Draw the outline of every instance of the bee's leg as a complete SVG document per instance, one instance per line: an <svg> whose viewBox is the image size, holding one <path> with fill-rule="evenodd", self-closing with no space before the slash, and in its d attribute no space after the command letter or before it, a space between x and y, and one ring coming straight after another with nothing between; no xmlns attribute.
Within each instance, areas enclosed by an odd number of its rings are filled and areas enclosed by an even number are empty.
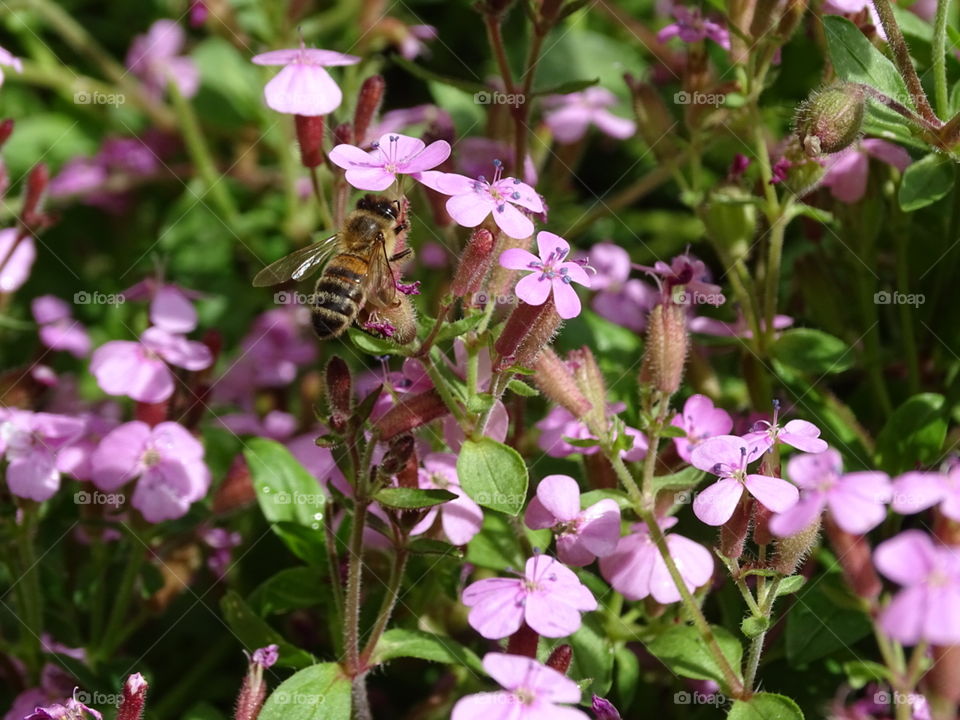
<svg viewBox="0 0 960 720"><path fill-rule="evenodd" d="M405 222L399 222L394 229L395 234L399 234L409 229L409 223Z"/></svg>
<svg viewBox="0 0 960 720"><path fill-rule="evenodd" d="M396 253L388 259L391 262L396 262L408 258L413 252L411 248L406 248L401 251Z"/></svg>

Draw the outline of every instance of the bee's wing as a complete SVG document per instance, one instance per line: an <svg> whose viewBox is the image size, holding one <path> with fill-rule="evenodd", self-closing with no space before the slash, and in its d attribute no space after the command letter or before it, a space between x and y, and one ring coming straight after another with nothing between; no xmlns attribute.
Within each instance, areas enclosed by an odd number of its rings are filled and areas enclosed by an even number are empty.
<svg viewBox="0 0 960 720"><path fill-rule="evenodd" d="M396 296L396 283L393 269L387 255L385 242L377 242L368 260L369 264L369 271L364 280L364 291L368 302L380 307L389 307L394 304Z"/></svg>
<svg viewBox="0 0 960 720"><path fill-rule="evenodd" d="M322 267L334 252L337 246L337 234L325 239L295 251L262 269L253 279L253 286L260 287L276 285L292 279L299 281L314 273Z"/></svg>

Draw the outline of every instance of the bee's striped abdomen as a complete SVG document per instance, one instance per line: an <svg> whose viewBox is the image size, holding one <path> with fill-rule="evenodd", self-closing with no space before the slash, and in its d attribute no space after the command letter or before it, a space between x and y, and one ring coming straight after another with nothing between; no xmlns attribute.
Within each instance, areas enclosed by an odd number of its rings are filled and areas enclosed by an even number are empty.
<svg viewBox="0 0 960 720"><path fill-rule="evenodd" d="M344 332L355 320L364 302L362 283L368 264L363 258L349 254L343 254L333 258L317 282L314 293L313 324L316 333L322 339L335 338Z"/></svg>

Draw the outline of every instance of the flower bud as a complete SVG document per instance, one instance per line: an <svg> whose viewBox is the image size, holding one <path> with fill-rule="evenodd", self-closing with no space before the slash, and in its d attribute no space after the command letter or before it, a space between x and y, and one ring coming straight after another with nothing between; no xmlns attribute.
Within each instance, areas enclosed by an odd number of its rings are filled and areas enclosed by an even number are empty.
<svg viewBox="0 0 960 720"><path fill-rule="evenodd" d="M364 80L359 92L354 116L353 133L356 142L363 144L370 126L379 111L385 91L385 81L382 75L372 75Z"/></svg>
<svg viewBox="0 0 960 720"><path fill-rule="evenodd" d="M761 545L768 545L773 541L774 537L769 527L769 523L775 513L759 503L754 503L753 512L753 539L756 544ZM766 473L761 470L761 474L769 476L780 477L779 471L776 474Z"/></svg>
<svg viewBox="0 0 960 720"><path fill-rule="evenodd" d="M523 367L532 367L541 351L552 339L561 323L561 319L557 313L552 296L542 305L532 305L521 301L510 315L503 330L495 343L495 349L498 355L494 367L494 372L502 372L513 364Z"/></svg>
<svg viewBox="0 0 960 720"><path fill-rule="evenodd" d="M932 646L933 663L924 677L926 687L935 695L948 701L954 705L960 702L960 646Z"/></svg>
<svg viewBox="0 0 960 720"><path fill-rule="evenodd" d="M271 645L257 650L249 658L248 670L239 693L234 716L235 720L257 720L267 693L267 685L263 679L263 671L273 665L278 659L278 645Z"/></svg>
<svg viewBox="0 0 960 720"><path fill-rule="evenodd" d="M587 346L568 353L568 362L572 368L576 382L583 393L591 404L590 411L575 417L582 417L584 423L594 435L601 437L607 434L609 427L607 416L607 390L604 378L593 354Z"/></svg>
<svg viewBox="0 0 960 720"><path fill-rule="evenodd" d="M39 209L42 197L47 187L49 180L49 168L43 163L39 163L31 169L27 179L25 195L21 216L23 224L31 231L35 231L44 224L45 218L41 213Z"/></svg>
<svg viewBox="0 0 960 720"><path fill-rule="evenodd" d="M353 144L354 136L352 125L349 123L341 123L334 128L333 132L334 144Z"/></svg>
<svg viewBox="0 0 960 720"><path fill-rule="evenodd" d="M864 92L858 85L847 83L839 83L814 92L811 97L798 107L795 118L795 132L807 156L812 157L839 152L852 144L860 134L864 119L866 101Z"/></svg>
<svg viewBox="0 0 960 720"><path fill-rule="evenodd" d="M824 522L825 529L848 584L859 597L871 600L876 598L882 590L882 584L874 569L869 544L863 535L851 535L843 530L828 516Z"/></svg>
<svg viewBox="0 0 960 720"><path fill-rule="evenodd" d="M592 696L592 709L596 720L621 720L621 716L615 706L607 700L596 695Z"/></svg>
<svg viewBox="0 0 960 720"><path fill-rule="evenodd" d="M720 551L726 558L737 559L742 555L749 530L751 514L751 499L745 492L732 516L720 529Z"/></svg>
<svg viewBox="0 0 960 720"><path fill-rule="evenodd" d="M510 294L513 290L516 284L519 271L503 267L498 263L494 263L487 286L487 294L492 297L501 297ZM516 239L500 231L488 217L482 226L491 230L497 241L493 253L494 258L499 258L506 250L514 248L528 249L531 244L531 238Z"/></svg>
<svg viewBox="0 0 960 720"><path fill-rule="evenodd" d="M407 433L447 414L449 410L435 389L408 396L388 411L375 422L374 429L380 439L385 441L403 433Z"/></svg>
<svg viewBox="0 0 960 720"><path fill-rule="evenodd" d="M325 374L327 398L330 412L330 427L338 432L343 429L351 416L353 407L352 390L352 381L348 365L338 356L333 356L328 363Z"/></svg>
<svg viewBox="0 0 960 720"><path fill-rule="evenodd" d="M526 656L536 659L539 639L539 635L524 622L516 632L508 638L506 653Z"/></svg>
<svg viewBox="0 0 960 720"><path fill-rule="evenodd" d="M300 151L302 166L313 169L323 163L323 140L325 125L324 116L311 116L295 115L295 127Z"/></svg>
<svg viewBox="0 0 960 720"><path fill-rule="evenodd" d="M0 121L0 148L8 140L14 129L14 121L11 117Z"/></svg>
<svg viewBox="0 0 960 720"><path fill-rule="evenodd" d="M148 685L146 681L140 673L136 673L129 676L124 684L121 703L115 720L138 720L142 717Z"/></svg>
<svg viewBox="0 0 960 720"><path fill-rule="evenodd" d="M460 257L459 263L451 285L451 291L454 295L465 299L470 298L478 292L494 260L494 255L493 251L496 241L495 235L485 228L479 227L472 232L469 240Z"/></svg>
<svg viewBox="0 0 960 720"><path fill-rule="evenodd" d="M776 541L776 554L773 567L776 571L784 575L792 575L797 571L819 539L820 529L820 522L819 518L797 534Z"/></svg>
<svg viewBox="0 0 960 720"><path fill-rule="evenodd" d="M387 451L380 464L380 471L389 478L400 473L414 454L415 448L415 441L413 436L409 434L404 434L392 439L389 444ZM416 488L416 484L412 486Z"/></svg>
<svg viewBox="0 0 960 720"><path fill-rule="evenodd" d="M168 419L169 409L169 400L155 403L137 402L135 406L135 419L148 425L153 427Z"/></svg>
<svg viewBox="0 0 960 720"><path fill-rule="evenodd" d="M676 392L682 379L688 344L686 324L682 308L671 303L656 306L649 314L647 340L640 377L641 383L651 384L662 393L669 396Z"/></svg>
<svg viewBox="0 0 960 720"><path fill-rule="evenodd" d="M372 328L380 332L386 337L400 345L405 345L413 341L417 335L416 311L408 295L398 292L395 298L395 304L389 307L375 309L376 322ZM370 322L374 316L370 308L365 307L358 318L361 324Z"/></svg>
<svg viewBox="0 0 960 720"><path fill-rule="evenodd" d="M222 482L218 485L213 497L213 512L217 515L227 514L237 509L248 505L255 501L256 496L249 467L243 455L238 453L233 460Z"/></svg>
<svg viewBox="0 0 960 720"><path fill-rule="evenodd" d="M537 371L531 378L536 387L551 401L565 408L575 417L585 416L593 406L580 389L576 381L573 371L550 347L545 347L532 367Z"/></svg>
<svg viewBox="0 0 960 720"><path fill-rule="evenodd" d="M572 661L573 655L573 648L568 644L561 644L553 650L547 660L546 665L551 668L563 674L566 674Z"/></svg>
<svg viewBox="0 0 960 720"><path fill-rule="evenodd" d="M956 546L960 545L960 523L944 515L940 509L936 508L934 511L934 516L933 533L936 538L945 545L952 546Z"/></svg>

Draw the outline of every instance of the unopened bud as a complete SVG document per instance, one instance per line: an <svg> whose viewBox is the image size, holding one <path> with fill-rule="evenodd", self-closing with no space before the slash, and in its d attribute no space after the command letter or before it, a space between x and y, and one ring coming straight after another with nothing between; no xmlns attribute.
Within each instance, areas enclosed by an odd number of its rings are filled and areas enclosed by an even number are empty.
<svg viewBox="0 0 960 720"><path fill-rule="evenodd" d="M380 75L373 75L365 79L359 91L354 117L353 133L357 142L363 144L370 126L379 111L386 88L384 77Z"/></svg>
<svg viewBox="0 0 960 720"><path fill-rule="evenodd" d="M567 644L563 644L556 647L551 653L547 660L546 665L551 668L563 674L566 674L572 661L573 655L573 650L571 646Z"/></svg>
<svg viewBox="0 0 960 720"><path fill-rule="evenodd" d="M607 700L596 695L593 695L592 702L592 709L596 720L621 720L621 716L615 706Z"/></svg>
<svg viewBox="0 0 960 720"><path fill-rule="evenodd" d="M758 545L768 545L773 541L774 537L770 529L769 524L774 514L771 510L759 503L754 503L753 510L753 540ZM770 473L766 473L761 469L760 473L767 476L780 477L779 471L775 474Z"/></svg>
<svg viewBox="0 0 960 720"><path fill-rule="evenodd" d="M509 637L506 652L515 655L521 655L533 658L537 658L537 651L539 639L538 633L531 628L524 622L516 632Z"/></svg>
<svg viewBox="0 0 960 720"><path fill-rule="evenodd" d="M0 148L8 140L12 133L14 128L14 121L11 117L0 121Z"/></svg>
<svg viewBox="0 0 960 720"><path fill-rule="evenodd" d="M386 453L380 465L380 469L383 474L389 477L396 475L406 466L410 458L413 456L415 448L415 440L413 436L409 434L405 434L394 438L390 442Z"/></svg>
<svg viewBox="0 0 960 720"><path fill-rule="evenodd" d="M45 220L39 210L42 198L49 181L49 170L45 163L40 163L33 167L28 176L24 202L21 217L27 228L35 230Z"/></svg>
<svg viewBox="0 0 960 720"><path fill-rule="evenodd" d="M121 703L115 720L140 720L143 713L148 686L147 682L139 672L129 676L124 684Z"/></svg>
<svg viewBox="0 0 960 720"><path fill-rule="evenodd" d="M960 523L948 517L938 508L934 510L933 534L942 543L949 546L956 546L960 545Z"/></svg>
<svg viewBox="0 0 960 720"><path fill-rule="evenodd" d="M412 488L419 488L419 460L415 446L408 456L404 466L400 471L396 473L397 483L399 487Z"/></svg>
<svg viewBox="0 0 960 720"><path fill-rule="evenodd" d="M496 241L494 234L482 227L473 231L468 242L461 255L459 263L451 285L451 291L455 296L463 298L471 297L479 291L494 259L493 251Z"/></svg>
<svg viewBox="0 0 960 720"><path fill-rule="evenodd" d="M243 455L238 453L233 460L222 482L218 485L213 497L213 511L215 515L227 514L239 508L247 506L255 501L256 496L249 467Z"/></svg>
<svg viewBox="0 0 960 720"><path fill-rule="evenodd" d="M804 151L808 157L816 157L822 154L830 154L838 152L848 147L858 138L864 121L866 101L863 89L853 83L839 83L814 92L811 97L798 107L795 119L795 132L801 143Z"/></svg>
<svg viewBox="0 0 960 720"><path fill-rule="evenodd" d="M820 521L819 516L815 521L799 532L791 536L776 540L776 554L773 568L778 572L784 575L792 575L798 570L818 541L820 533Z"/></svg>
<svg viewBox="0 0 960 720"><path fill-rule="evenodd" d="M388 307L375 309L376 323L384 328L381 333L397 344L405 345L416 339L417 332L416 313L414 306L408 295L398 292L393 305ZM361 324L373 320L372 308L364 308L359 317Z"/></svg>
<svg viewBox="0 0 960 720"><path fill-rule="evenodd" d="M851 534L843 530L828 516L824 522L825 529L848 584L859 597L867 599L875 599L882 589L882 584L874 569L869 544L864 536Z"/></svg>
<svg viewBox="0 0 960 720"><path fill-rule="evenodd" d="M582 416L582 420L595 436L601 437L606 435L609 428L607 416L607 389L603 375L591 350L587 346L568 353L568 362L573 370L574 376L579 387L591 404L591 410Z"/></svg>
<svg viewBox="0 0 960 720"><path fill-rule="evenodd" d="M267 685L263 679L263 671L273 665L278 660L278 647L274 644L255 651L249 658L248 670L239 693L234 716L235 720L257 720L267 692Z"/></svg>
<svg viewBox="0 0 960 720"><path fill-rule="evenodd" d="M496 342L495 349L498 355L493 372L502 372L513 364L523 367L532 367L541 351L552 339L561 324L561 319L557 313L552 296L543 305L531 305L521 301L508 318L504 328Z"/></svg>
<svg viewBox="0 0 960 720"><path fill-rule="evenodd" d="M135 419L148 425L153 427L168 419L169 409L169 400L155 403L137 402L134 409Z"/></svg>
<svg viewBox="0 0 960 720"><path fill-rule="evenodd" d="M314 168L323 163L323 140L325 125L324 116L311 116L295 115L295 121L296 133L299 145L302 165L308 168Z"/></svg>
<svg viewBox="0 0 960 720"><path fill-rule="evenodd" d="M752 500L746 492L736 507L732 516L720 529L720 551L726 558L737 559L743 554L746 538L749 532Z"/></svg>
<svg viewBox="0 0 960 720"><path fill-rule="evenodd" d="M649 314L647 340L641 373L641 382L650 384L662 393L669 396L676 392L680 385L683 374L688 344L686 324L683 311L679 306L671 303L656 306Z"/></svg>
<svg viewBox="0 0 960 720"><path fill-rule="evenodd" d="M374 426L375 431L382 440L389 440L403 433L407 433L447 414L449 410L435 389L407 396L399 403L393 407L377 420Z"/></svg>
<svg viewBox="0 0 960 720"><path fill-rule="evenodd" d="M353 144L354 136L352 125L349 123L341 123L334 128L333 132L334 144Z"/></svg>
<svg viewBox="0 0 960 720"><path fill-rule="evenodd" d="M960 702L960 646L932 646L933 663L924 677L926 687L935 695L946 700L955 705Z"/></svg>
<svg viewBox="0 0 960 720"><path fill-rule="evenodd" d="M497 262L493 265L487 286L487 291L490 296L495 297L505 296L513 292L520 271L504 267ZM528 249L531 244L531 238L516 239L500 231L489 219L483 225L492 231L497 240L493 253L495 258L499 258L506 250L515 248Z"/></svg>
<svg viewBox="0 0 960 720"><path fill-rule="evenodd" d="M333 356L328 363L325 375L327 396L330 413L330 427L338 431L344 428L352 412L353 405L352 390L352 381L348 365L338 356Z"/></svg>
<svg viewBox="0 0 960 720"><path fill-rule="evenodd" d="M532 367L536 372L531 378L538 389L550 400L566 409L575 417L579 418L584 416L592 409L592 404L580 389L570 366L557 355L551 347L545 347Z"/></svg>

